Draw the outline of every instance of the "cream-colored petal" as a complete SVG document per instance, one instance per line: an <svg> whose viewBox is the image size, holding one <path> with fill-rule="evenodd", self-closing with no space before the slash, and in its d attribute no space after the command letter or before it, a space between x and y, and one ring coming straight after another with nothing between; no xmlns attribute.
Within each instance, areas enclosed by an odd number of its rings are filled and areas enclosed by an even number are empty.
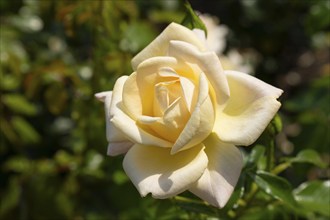
<svg viewBox="0 0 330 220"><path fill-rule="evenodd" d="M169 43L172 40L177 40L184 41L195 46L201 51L205 50L204 45L200 40L192 31L185 27L181 25L175 23L171 23L164 31L145 48L132 59L132 66L135 71L139 64L144 61L152 57L162 56L166 56L167 54Z"/></svg>
<svg viewBox="0 0 330 220"><path fill-rule="evenodd" d="M155 90L153 106L153 115L156 116L163 116L164 113L170 104L169 96L169 92L167 88L163 86L157 85L154 88Z"/></svg>
<svg viewBox="0 0 330 220"><path fill-rule="evenodd" d="M122 87L127 78L126 76L119 78L115 84L113 93L112 91L102 92L95 94L96 98L104 103L105 108L106 124L106 131L107 139L109 143L107 150L107 154L110 156L114 156L126 153L133 143L127 141L127 139L123 133L121 132L112 124L111 119L117 110L114 108L117 108L117 104L120 103L120 99L122 92Z"/></svg>
<svg viewBox="0 0 330 220"><path fill-rule="evenodd" d="M230 89L232 91L237 95L236 93L243 93L241 92L253 93L253 97L249 97L248 101L247 99L239 100L242 101L244 100L244 104L246 103L250 103L251 101L261 97L270 96L275 97L273 98L278 98L283 92L282 90L264 82L251 75L237 71L226 70L224 71L227 77Z"/></svg>
<svg viewBox="0 0 330 220"><path fill-rule="evenodd" d="M203 150L205 148L201 143L200 145L185 151L179 153L175 155L170 155L170 149L135 144L128 152L125 156L123 163L124 170L140 193L143 197L150 193L151 193L153 197L162 199L174 196L186 190L201 177L207 165L208 161L207 157Z"/></svg>
<svg viewBox="0 0 330 220"><path fill-rule="evenodd" d="M196 105L194 110L191 115L191 116L180 135L173 146L171 153L174 154L178 152L192 147L198 144L204 140L208 136L212 130L214 122L214 116L213 105L209 95L208 81L203 73L201 73L200 76L198 97Z"/></svg>
<svg viewBox="0 0 330 220"><path fill-rule="evenodd" d="M181 97L179 97L171 103L164 112L161 117L142 116L138 118L138 122L142 125L147 125L151 130L157 134L156 136L164 139L173 143L174 143L180 134L182 130L190 116L189 112L185 108L185 104Z"/></svg>
<svg viewBox="0 0 330 220"><path fill-rule="evenodd" d="M197 37L204 43L204 47L207 48L206 40L206 36L204 30L198 29L194 29L192 30Z"/></svg>
<svg viewBox="0 0 330 220"><path fill-rule="evenodd" d="M106 92L102 92L95 94L95 97L99 100L105 103L106 126L106 131L107 139L108 141L119 140L126 140L126 137L119 131L117 131L115 127L114 128L111 122L110 109L110 108L112 97L112 91L108 91ZM131 142L124 141L122 142L110 142L108 146L107 154L110 156L115 156L121 154L126 153L132 144ZM118 92L117 89L116 92Z"/></svg>
<svg viewBox="0 0 330 220"><path fill-rule="evenodd" d="M122 100L123 92L123 88L128 76L121 76L116 82L113 91L111 105L106 96L105 103L106 113L108 114L107 125L107 138L109 142L122 142L129 141L135 143L141 143L163 147L170 147L173 145L169 142L154 136L141 128L137 125L136 121L131 118L126 112L127 111L123 105Z"/></svg>
<svg viewBox="0 0 330 220"><path fill-rule="evenodd" d="M183 107L182 102L183 102L181 97L179 97L171 103L164 113L163 119L165 124L172 124L176 123L178 125L173 127L178 127L182 125L186 122L189 117L189 115L185 108L184 110Z"/></svg>
<svg viewBox="0 0 330 220"><path fill-rule="evenodd" d="M127 79L123 87L122 98L122 102L131 118L135 119L141 115L142 115L142 108L143 108L142 104L142 100L143 96L141 96L138 86L137 81L137 72L133 72Z"/></svg>
<svg viewBox="0 0 330 220"><path fill-rule="evenodd" d="M215 134L211 134L204 142L206 148L205 149L209 161L208 166L200 179L193 185L188 189L193 193L210 204L221 208L225 206L231 195L239 178L243 164L243 159L241 153L238 148L231 144L221 142Z"/></svg>
<svg viewBox="0 0 330 220"><path fill-rule="evenodd" d="M118 106L120 102L121 104L122 98L122 94L123 86L127 78L127 76L123 76L119 78L118 78L115 84L113 89L112 96L108 95L106 96L104 100L106 117L106 133L108 142L119 142L126 141L128 140L124 134L114 126L111 120L114 115L119 111Z"/></svg>
<svg viewBox="0 0 330 220"><path fill-rule="evenodd" d="M254 77L244 73L233 71L225 71L228 81L230 89L230 99L222 108L218 108L216 114L217 115L214 130L218 135L222 141L229 142L238 145L250 145L259 137L276 113L281 105L276 99L281 95L283 91L264 82Z"/></svg>
<svg viewBox="0 0 330 220"><path fill-rule="evenodd" d="M138 69L137 67L138 76L142 81L144 78L159 72L160 75L164 74L164 76L168 76L168 72L171 72L168 70L175 69L178 64L178 62L174 57L164 56L158 56L156 57L151 57L139 64ZM171 75L173 74L172 72Z"/></svg>
<svg viewBox="0 0 330 220"><path fill-rule="evenodd" d="M159 71L158 73L161 77L165 77L178 78L179 76L173 68L169 67L162 67L158 69L160 70Z"/></svg>
<svg viewBox="0 0 330 220"><path fill-rule="evenodd" d="M142 107L142 114L152 116L154 111L153 106L153 102L155 94L154 93L155 86L158 82L162 82L164 80L159 73L160 70L162 70L162 73L165 74L164 67L169 68L175 68L178 64L176 59L172 57L153 57L145 61L140 64L137 70L136 78L137 86L139 89L138 95L143 98L141 99Z"/></svg>
<svg viewBox="0 0 330 220"><path fill-rule="evenodd" d="M115 127L119 130L125 135L127 139L134 143L157 146L161 147L170 148L172 145L172 143L157 137L143 129L131 118L126 114L122 111L119 111L111 120L111 121Z"/></svg>
<svg viewBox="0 0 330 220"><path fill-rule="evenodd" d="M105 99L107 96L110 97L110 101L111 103L112 91L106 91L104 92L96 93L95 95L95 99L96 97L99 101L104 102L105 102Z"/></svg>
<svg viewBox="0 0 330 220"><path fill-rule="evenodd" d="M216 95L217 104L222 105L228 100L229 96L229 89L226 77L225 75L218 57L214 52L200 52L197 48L192 45L182 41L177 41L171 40L169 47L169 56L173 56L179 60L199 65L198 66L205 74L215 91Z"/></svg>
<svg viewBox="0 0 330 220"><path fill-rule="evenodd" d="M194 110L192 109L195 107L197 100L197 94L195 91L195 86L193 82L189 79L185 77L180 77L180 80L182 92L183 93L187 108L190 112Z"/></svg>
<svg viewBox="0 0 330 220"><path fill-rule="evenodd" d="M151 124L156 122L162 119L159 117L143 116L143 115L141 116L137 119L139 123L146 124Z"/></svg>
<svg viewBox="0 0 330 220"><path fill-rule="evenodd" d="M133 143L128 141L124 141L126 142L110 142L107 149L107 155L112 156L116 156L118 155L127 153L127 152L133 145Z"/></svg>

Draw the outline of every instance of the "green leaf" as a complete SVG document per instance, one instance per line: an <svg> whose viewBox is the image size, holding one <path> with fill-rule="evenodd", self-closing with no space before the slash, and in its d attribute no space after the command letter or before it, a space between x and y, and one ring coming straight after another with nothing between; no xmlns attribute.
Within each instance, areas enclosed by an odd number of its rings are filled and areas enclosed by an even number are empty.
<svg viewBox="0 0 330 220"><path fill-rule="evenodd" d="M328 17L328 15L330 7L329 1L315 1L315 4L311 7L309 12L305 17L305 27L310 35L321 30L324 29L330 25L330 20Z"/></svg>
<svg viewBox="0 0 330 220"><path fill-rule="evenodd" d="M18 88L20 81L20 79L15 75L1 74L0 72L0 88L4 90L13 90Z"/></svg>
<svg viewBox="0 0 330 220"><path fill-rule="evenodd" d="M35 143L39 142L40 138L40 136L36 130L23 118L21 117L13 117L11 122L15 130L19 135L22 140L26 143Z"/></svg>
<svg viewBox="0 0 330 220"><path fill-rule="evenodd" d="M289 159L289 162L294 163L310 163L314 165L318 166L322 168L326 168L327 165L323 162L319 155L315 150L310 149L306 149L299 152L296 157L292 158Z"/></svg>
<svg viewBox="0 0 330 220"><path fill-rule="evenodd" d="M157 10L152 10L149 15L151 20L156 22L157 23L169 23L173 22L180 23L182 20L182 16L183 18L184 14L182 11L169 11L161 9Z"/></svg>
<svg viewBox="0 0 330 220"><path fill-rule="evenodd" d="M195 29L194 28L203 30L205 32L205 36L207 36L207 30L205 25L192 8L188 1L187 0L184 4L186 11L186 15L181 23L183 25L191 29Z"/></svg>
<svg viewBox="0 0 330 220"><path fill-rule="evenodd" d="M19 139L16 134L13 127L9 121L1 117L0 120L1 121L0 126L0 130L8 140L12 143L16 143L20 140Z"/></svg>
<svg viewBox="0 0 330 220"><path fill-rule="evenodd" d="M247 167L244 169L248 169L256 167L260 159L264 155L265 151L265 147L261 145L257 145L255 146L254 146L249 156L248 157L247 162L245 167Z"/></svg>
<svg viewBox="0 0 330 220"><path fill-rule="evenodd" d="M294 196L299 205L300 205L306 210L319 213L320 214L330 217L330 182L329 180L325 181L320 181L319 180L315 181L302 183L298 188L294 190Z"/></svg>
<svg viewBox="0 0 330 220"><path fill-rule="evenodd" d="M27 115L35 115L37 112L35 105L34 105L27 100L24 96L17 94L5 94L7 95L3 95L2 101L8 108L17 113L19 113Z"/></svg>
<svg viewBox="0 0 330 220"><path fill-rule="evenodd" d="M19 173L27 173L31 171L33 166L31 161L24 157L20 156L15 156L13 157L12 157L8 160L7 160L4 166L5 170L11 171Z"/></svg>
<svg viewBox="0 0 330 220"><path fill-rule="evenodd" d="M73 159L72 155L67 152L63 150L58 150L56 153L54 158L57 163L61 166L70 166L74 161L74 157Z"/></svg>
<svg viewBox="0 0 330 220"><path fill-rule="evenodd" d="M264 205L260 205L256 207L250 207L245 211L243 215L234 219L243 220L290 220L294 219L290 215L293 211L289 209L283 205L273 204L266 204Z"/></svg>
<svg viewBox="0 0 330 220"><path fill-rule="evenodd" d="M295 208L297 204L292 194L292 188L290 184L287 180L283 178L264 171L257 171L256 175L252 176L257 185L268 194L277 199L281 200L292 208Z"/></svg>
<svg viewBox="0 0 330 220"><path fill-rule="evenodd" d="M13 209L18 205L21 191L21 187L19 184L19 183L18 179L14 178L11 178L7 189L5 190L0 199L0 218L4 216L5 216L6 213Z"/></svg>
<svg viewBox="0 0 330 220"><path fill-rule="evenodd" d="M117 185L121 185L127 182L129 179L126 174L122 171L120 170L116 170L118 171L115 171L112 177L113 180Z"/></svg>
<svg viewBox="0 0 330 220"><path fill-rule="evenodd" d="M211 206L210 206L203 202L180 196L176 196L174 198L175 200L175 204L181 208L187 211L192 212L205 214L210 216L214 216L215 215L214 208Z"/></svg>

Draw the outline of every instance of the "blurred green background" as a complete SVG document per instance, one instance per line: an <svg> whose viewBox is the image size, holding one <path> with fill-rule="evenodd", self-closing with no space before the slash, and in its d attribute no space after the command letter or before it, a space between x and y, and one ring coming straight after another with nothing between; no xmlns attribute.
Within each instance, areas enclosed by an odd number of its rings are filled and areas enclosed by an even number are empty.
<svg viewBox="0 0 330 220"><path fill-rule="evenodd" d="M29 0L0 1L0 56L1 126L0 137L0 219L8 220L17 219L180 219L196 219L199 214L178 205L175 200L155 200L149 197L142 199L123 171L121 164L123 157L106 157L105 122L103 104L94 99L94 94L101 91L111 90L116 78L123 74L128 75L132 72L129 60L153 39L172 21L180 23L186 14L181 1L170 0L166 1L113 1L83 0L78 1L50 0L37 1ZM314 149L320 154L323 161L329 164L329 152L330 68L329 59L330 33L329 0L275 0L271 1L250 0L190 1L193 8L201 13L207 13L217 17L221 24L228 27L224 54L235 48L243 57L252 53L254 58L246 61L252 68L252 74L261 79L284 90L280 115L283 121L283 130L277 137L276 160L296 155L301 149ZM293 166L281 174L295 187L307 180L328 180L330 175L329 168L319 168L305 163Z"/></svg>

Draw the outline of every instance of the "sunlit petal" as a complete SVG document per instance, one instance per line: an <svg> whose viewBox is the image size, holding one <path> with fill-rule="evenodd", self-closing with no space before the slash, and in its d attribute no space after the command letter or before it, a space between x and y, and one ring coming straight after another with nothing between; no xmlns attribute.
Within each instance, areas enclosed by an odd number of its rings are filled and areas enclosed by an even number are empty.
<svg viewBox="0 0 330 220"><path fill-rule="evenodd" d="M203 42L189 29L181 25L175 23L171 23L164 31L145 48L132 59L132 66L135 71L139 64L145 60L152 57L162 56L166 56L167 54L169 43L172 40L181 40L193 45L202 51L205 50Z"/></svg>
<svg viewBox="0 0 330 220"><path fill-rule="evenodd" d="M229 90L226 77L225 75L218 57L214 52L202 52L192 45L188 43L181 41L171 41L169 48L169 55L174 57L179 60L183 60L186 62L197 64L200 69L204 72L209 81L216 93L217 104L220 105L224 104L228 100L229 96Z"/></svg>
<svg viewBox="0 0 330 220"><path fill-rule="evenodd" d="M259 137L276 113L281 105L276 99L281 95L283 91L268 84L254 77L247 74L234 71L225 71L228 81L230 89L230 98L223 109L217 109L217 115L214 130L223 141L232 143L236 145L251 145Z"/></svg>
<svg viewBox="0 0 330 220"><path fill-rule="evenodd" d="M126 111L131 117L131 118L135 119L139 116L142 115L142 107L143 109L142 103L142 99L137 83L136 74L137 76L136 72L133 72L127 79L123 87L122 98L122 102L125 107Z"/></svg>

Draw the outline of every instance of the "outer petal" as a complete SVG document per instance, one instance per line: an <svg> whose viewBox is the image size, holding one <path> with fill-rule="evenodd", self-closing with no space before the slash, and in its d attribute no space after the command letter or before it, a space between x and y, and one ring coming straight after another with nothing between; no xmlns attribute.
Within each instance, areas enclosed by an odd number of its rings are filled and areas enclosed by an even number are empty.
<svg viewBox="0 0 330 220"><path fill-rule="evenodd" d="M105 102L104 100L105 105L106 121L106 133L108 142L119 142L126 141L128 140L123 133L114 126L111 120L113 116L117 114L120 110L118 107L119 104L122 100L122 96L123 86L126 81L128 77L129 76L123 76L119 78L118 79L115 84L113 89L112 96L108 95L105 98Z"/></svg>
<svg viewBox="0 0 330 220"><path fill-rule="evenodd" d="M197 64L200 69L204 72L210 82L216 93L216 97L218 105L224 104L228 100L229 94L229 90L227 80L218 57L214 52L202 52L192 45L182 41L177 41L171 40L169 48L169 56L173 56L179 60L182 60L189 63Z"/></svg>
<svg viewBox="0 0 330 220"><path fill-rule="evenodd" d="M228 80L230 91L230 99L222 108L218 107L216 120L214 130L222 141L229 142L238 145L250 145L259 137L276 113L281 105L276 99L281 95L283 91L264 82L254 77L244 73L233 71L225 71Z"/></svg>
<svg viewBox="0 0 330 220"><path fill-rule="evenodd" d="M203 152L204 147L202 144L190 149L179 153L175 155L170 155L170 149L147 146L135 144L128 152L125 156L123 163L123 166L125 171L142 196L146 196L150 192L154 198L162 198L160 199L171 197L184 191L200 178L206 168L208 161L207 157L204 151Z"/></svg>
<svg viewBox="0 0 330 220"><path fill-rule="evenodd" d="M106 97L109 97L110 99L110 103L111 101L112 95L112 91L106 91L104 92L96 93L95 95L95 99L96 97L99 101L104 102L105 102Z"/></svg>
<svg viewBox="0 0 330 220"><path fill-rule="evenodd" d="M209 161L208 166L201 178L193 185L191 187L189 190L196 195L211 204L218 207L224 207L231 195L240 175L241 170L243 165L243 159L241 153L238 148L231 144L227 144L220 141L218 137L214 134L212 134L204 141L205 147L205 151L208 157Z"/></svg>
<svg viewBox="0 0 330 220"><path fill-rule="evenodd" d="M164 31L145 48L132 59L132 66L135 71L138 65L143 61L147 59L152 57L163 56L167 55L168 46L171 40L177 40L184 41L193 45L197 47L201 51L205 50L203 42L196 36L194 32L183 26L175 23L171 23Z"/></svg>
<svg viewBox="0 0 330 220"><path fill-rule="evenodd" d="M116 111L117 105L120 101L122 92L121 93L123 83L125 82L127 77L125 76L120 78L119 78L114 87L114 92L110 91L97 93L95 96L100 101L104 102L105 109L106 123L106 134L108 142L110 142L108 146L107 153L110 156L115 156L121 154L126 153L133 143L129 142L125 136L112 125L111 119Z"/></svg>

